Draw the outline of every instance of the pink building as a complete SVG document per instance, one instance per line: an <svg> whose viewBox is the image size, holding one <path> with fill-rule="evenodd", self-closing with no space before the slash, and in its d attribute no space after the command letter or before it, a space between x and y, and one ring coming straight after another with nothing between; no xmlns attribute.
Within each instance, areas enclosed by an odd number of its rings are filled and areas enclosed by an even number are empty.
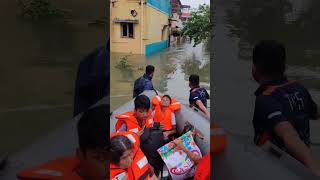
<svg viewBox="0 0 320 180"><path fill-rule="evenodd" d="M188 5L182 5L181 8L181 20L184 21L191 17L191 13L190 8L192 8Z"/></svg>

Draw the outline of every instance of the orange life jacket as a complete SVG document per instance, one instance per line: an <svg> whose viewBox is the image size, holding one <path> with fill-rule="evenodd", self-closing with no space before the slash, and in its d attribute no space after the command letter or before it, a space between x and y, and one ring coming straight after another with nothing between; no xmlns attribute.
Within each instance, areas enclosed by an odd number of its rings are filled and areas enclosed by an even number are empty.
<svg viewBox="0 0 320 180"><path fill-rule="evenodd" d="M127 128L127 131L131 131L132 132L137 133L142 130L143 127L140 127L138 122L134 115L134 112L127 112L116 116L117 120L118 119L115 126L116 131L118 131L123 124L126 124ZM153 126L153 121L151 113L150 113L149 117L146 119L145 124L146 127L149 128Z"/></svg>
<svg viewBox="0 0 320 180"><path fill-rule="evenodd" d="M161 106L161 101L163 96L156 96L152 98L152 103L155 108L154 121L157 122L163 122L164 126L164 130L172 130L172 112L179 110L181 108L181 104L178 102L173 98L171 100L171 104L165 109L164 114L162 113Z"/></svg>
<svg viewBox="0 0 320 180"><path fill-rule="evenodd" d="M76 170L79 166L79 161L77 157L66 157L50 161L42 165L32 168L24 170L17 174L18 179L21 180L82 180L82 179L76 172Z"/></svg>
<svg viewBox="0 0 320 180"><path fill-rule="evenodd" d="M140 142L139 137L135 133L127 131L123 132L120 132L114 133L110 135L110 139L115 136L122 135L128 137L131 142L132 142L134 146L133 151L134 156L133 157L132 166L127 169L122 169L118 166L112 163L110 163L110 179L113 180L119 180L123 178L121 177L127 176L129 180L139 180L141 179L146 180L150 179L149 176L149 172L150 166L145 155L144 155L139 146L140 146Z"/></svg>
<svg viewBox="0 0 320 180"><path fill-rule="evenodd" d="M211 152L215 154L222 152L226 147L227 145L227 136L223 128L219 127L216 123L211 123L211 133L210 131L211 137L211 143L210 141L211 147Z"/></svg>
<svg viewBox="0 0 320 180"><path fill-rule="evenodd" d="M210 178L210 152L209 154L204 156L197 165L194 177L194 180L209 180Z"/></svg>

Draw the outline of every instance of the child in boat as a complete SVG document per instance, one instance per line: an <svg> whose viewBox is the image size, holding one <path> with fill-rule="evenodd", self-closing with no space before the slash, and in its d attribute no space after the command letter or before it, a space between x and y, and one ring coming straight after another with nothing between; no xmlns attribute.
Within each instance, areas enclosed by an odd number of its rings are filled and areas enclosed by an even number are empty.
<svg viewBox="0 0 320 180"><path fill-rule="evenodd" d="M134 111L127 112L116 116L117 120L115 128L117 132L128 131L130 131L138 134L139 135L143 134L144 128L149 128L153 126L153 120L151 114L150 103L150 99L145 95L140 95L135 98L134 103Z"/></svg>
<svg viewBox="0 0 320 180"><path fill-rule="evenodd" d="M187 155L194 163L195 164L193 168L195 169L195 171L192 177L187 178L187 180L191 179L200 180L205 180L210 179L210 153L202 157L199 155L188 150L184 145L182 140L178 138L170 142L172 146L176 146L178 150L182 151L187 154ZM203 139L203 136L201 132L192 125L187 122L184 127L182 134L191 131L193 137L197 137L196 136L202 139Z"/></svg>
<svg viewBox="0 0 320 180"><path fill-rule="evenodd" d="M138 135L132 132L126 131L124 132L119 132L111 134L110 139L110 155L111 159L110 168L110 179L115 180L113 179L120 180L129 180L148 179L155 180L159 179L155 175L152 167L148 162L146 157L140 148L140 139Z"/></svg>
<svg viewBox="0 0 320 180"><path fill-rule="evenodd" d="M170 139L175 133L176 135L176 120L174 112L180 109L181 108L181 104L174 99L172 98L168 95L163 95L165 96L157 96L153 97L152 102L154 111L152 113L152 117L153 115L154 122L159 122L163 131L164 136L166 140Z"/></svg>

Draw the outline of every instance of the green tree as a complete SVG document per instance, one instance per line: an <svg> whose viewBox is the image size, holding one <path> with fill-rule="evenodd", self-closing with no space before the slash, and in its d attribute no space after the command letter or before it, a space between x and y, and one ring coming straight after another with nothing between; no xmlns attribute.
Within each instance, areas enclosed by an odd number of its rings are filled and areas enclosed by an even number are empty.
<svg viewBox="0 0 320 180"><path fill-rule="evenodd" d="M205 5L200 5L198 9L195 11L191 13L191 18L185 22L184 23L184 27L182 30L182 35L186 37L190 37L192 41L193 39L194 41L194 47L202 42L207 40L210 36L213 25L210 21L210 7L211 6L203 4Z"/></svg>
<svg viewBox="0 0 320 180"><path fill-rule="evenodd" d="M65 14L65 10L60 9L54 6L54 4L50 1L52 0L32 0L27 3L22 0L18 0L17 2L21 9L21 15L23 16L27 15L32 17L34 19L46 18L51 17L63 17Z"/></svg>

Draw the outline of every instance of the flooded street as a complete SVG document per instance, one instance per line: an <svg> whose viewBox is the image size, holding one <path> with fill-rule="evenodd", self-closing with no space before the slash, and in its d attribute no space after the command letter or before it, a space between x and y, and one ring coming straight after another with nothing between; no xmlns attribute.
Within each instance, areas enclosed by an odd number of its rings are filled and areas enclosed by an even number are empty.
<svg viewBox="0 0 320 180"><path fill-rule="evenodd" d="M70 10L66 18L57 20L42 20L34 21L29 18L22 18L19 14L19 9L16 1L5 0L0 2L0 18L3 25L0 30L1 41L0 44L1 60L0 65L0 80L1 84L0 89L0 119L1 123L0 130L0 141L5 142L0 145L0 155L6 152L11 153L19 151L40 137L47 134L67 120L72 118L73 110L74 88L77 67L80 61L84 56L97 47L105 44L105 34L103 26L88 26L89 23L104 16L104 1L89 3L83 0L79 1L74 0L66 2L62 0L58 0L52 1L57 7Z"/></svg>
<svg viewBox="0 0 320 180"><path fill-rule="evenodd" d="M244 137L252 141L253 131L251 122L253 113L254 101L254 92L257 86L251 77L251 58L252 48L254 44L263 39L274 39L284 43L287 50L287 61L288 63L287 74L289 78L297 80L308 88L317 104L320 105L320 35L319 15L320 2L315 0L298 0L276 1L250 0L222 1L218 0L216 6L215 21L216 25L214 42L215 52L217 63L213 64L214 67L213 72L215 77L214 81L216 89L216 94L215 101L219 106L216 111L217 113L217 120L224 124L231 133ZM319 145L320 141L320 120L311 122L311 140L314 145L313 148L314 152L320 161L320 149ZM228 69L228 73L222 71ZM226 82L231 84L227 85Z"/></svg>
<svg viewBox="0 0 320 180"><path fill-rule="evenodd" d="M146 65L151 64L155 66L155 73L153 79L153 85L156 90L170 95L186 105L188 105L189 91L188 81L189 75L194 73L200 76L201 85L207 89L210 94L210 54L205 45L201 44L195 47L188 42L174 45L167 49L157 53L149 57L138 55L128 55L128 61L131 66L131 69L121 70L115 67L122 57L126 56L128 54L111 53L110 63L111 89L110 99L111 103L111 111L112 111L132 99L133 84L136 79L144 74Z"/></svg>

